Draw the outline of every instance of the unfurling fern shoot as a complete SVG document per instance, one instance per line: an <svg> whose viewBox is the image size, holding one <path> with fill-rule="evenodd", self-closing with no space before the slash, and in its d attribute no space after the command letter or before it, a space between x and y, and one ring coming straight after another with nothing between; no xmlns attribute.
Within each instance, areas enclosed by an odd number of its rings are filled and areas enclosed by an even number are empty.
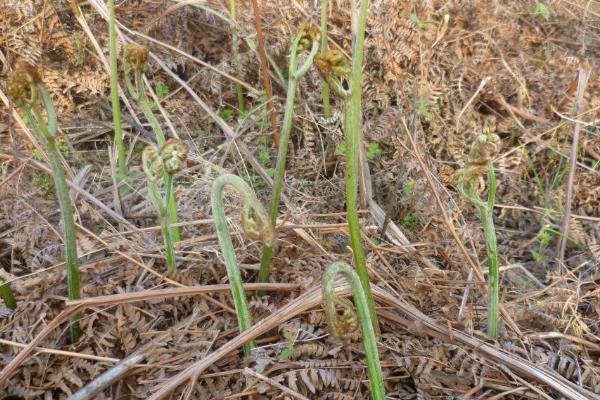
<svg viewBox="0 0 600 400"><path fill-rule="evenodd" d="M495 340L498 336L499 310L499 273L497 243L493 218L493 211L495 199L496 183L492 159L498 149L499 138L494 132L484 132L473 145L469 154L467 164L458 174L458 191L477 208L483 225L488 261L488 278L489 288L488 311L488 335ZM482 200L478 193L479 178L487 172L488 181L488 197L487 201Z"/></svg>
<svg viewBox="0 0 600 400"><path fill-rule="evenodd" d="M137 102L153 130L159 148L165 144L165 135L158 120L152 110L153 103L147 98L144 80L144 74L148 68L148 62L149 52L147 47L134 44L129 44L125 47L124 68L125 82L131 97ZM177 224L178 220L176 205L173 192L170 193L171 198L168 204L167 213L169 214L171 237L174 242L180 241L180 231L178 227L170 225ZM169 180L165 171L165 173L163 177L165 181Z"/></svg>
<svg viewBox="0 0 600 400"><path fill-rule="evenodd" d="M239 176L228 174L218 177L213 184L211 194L211 203L217 236L222 250L238 321L240 332L246 331L252 324L245 294L243 289L240 271L226 220L223 199L223 191L226 186L231 186L243 197L242 218L242 225L245 233L249 238L261 240L266 247L272 247L274 236L272 225L264 208L248 185ZM255 346L253 341L244 345L244 352L248 355Z"/></svg>
<svg viewBox="0 0 600 400"><path fill-rule="evenodd" d="M167 267L169 276L172 276L175 270L175 261L174 248L172 234L170 227L170 216L167 210L171 207L176 208L170 203L174 201L173 190L173 176L182 169L187 158L188 148L185 143L170 138L159 151L155 146L150 145L145 148L142 157L142 162L148 185L148 191L152 201L159 214L159 218L165 246ZM164 200L161 194L158 184L158 180L161 175L165 177L164 185L166 189L166 194Z"/></svg>
<svg viewBox="0 0 600 400"><path fill-rule="evenodd" d="M344 119L344 132L346 149L346 205L351 245L355 263L355 267L366 294L369 311L378 335L379 325L376 317L375 310L364 252L361 241L357 199L360 144L360 122L362 110L361 98L365 32L369 1L365 0L360 1L360 7L356 6L358 0L354 0L352 10L358 10L358 15L353 15L353 49L351 70L347 68L343 56L337 52L329 51L320 54L315 57L315 64L322 76L332 89L344 99L345 108ZM349 75L347 90L341 80Z"/></svg>
<svg viewBox="0 0 600 400"><path fill-rule="evenodd" d="M274 178L273 185L272 195L269 208L269 215L272 227L274 227L278 213L286 166L288 146L293 123L295 96L298 82L301 78L309 69L318 50L319 44L319 31L318 27L305 25L300 30L293 40L290 57L288 86L284 118L281 132ZM265 246L263 250L258 278L259 282L267 282L268 280L273 250L271 246ZM298 55L308 49L309 53L303 63L299 66Z"/></svg>
<svg viewBox="0 0 600 400"><path fill-rule="evenodd" d="M350 304L336 295L334 287L335 278L340 273L350 284L357 310L364 343L372 400L385 400L385 392L375 333L375 328L368 309L368 304L365 292L357 274L346 262L334 262L328 268L323 278L322 286L324 306L330 327L334 335L342 337L356 329L356 322ZM335 306L341 306L344 312L340 315Z"/></svg>
<svg viewBox="0 0 600 400"><path fill-rule="evenodd" d="M80 281L73 210L65 175L56 141L57 125L57 119L54 107L47 89L43 83L38 72L33 68L24 62L18 64L13 75L8 82L8 89L9 95L25 116L25 120L39 141L44 145L52 170L56 194L59 204L64 230L65 260L67 269L68 291L69 300L75 300L80 298ZM80 315L72 316L69 328L71 341L76 342L81 334L79 323Z"/></svg>

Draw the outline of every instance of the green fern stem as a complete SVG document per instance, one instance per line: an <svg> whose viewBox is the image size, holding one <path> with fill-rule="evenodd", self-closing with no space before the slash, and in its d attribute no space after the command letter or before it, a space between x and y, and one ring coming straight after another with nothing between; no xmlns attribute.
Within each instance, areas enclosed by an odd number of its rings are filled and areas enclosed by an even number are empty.
<svg viewBox="0 0 600 400"><path fill-rule="evenodd" d="M498 326L500 318L499 311L499 267L498 260L497 241L493 219L493 211L494 207L496 186L494 169L492 161L488 161L487 165L488 181L489 186L488 197L488 201L484 208L479 206L479 211L483 224L488 260L489 300L488 298L488 335L496 340L499 333Z"/></svg>
<svg viewBox="0 0 600 400"><path fill-rule="evenodd" d="M300 42L306 34L303 29L294 39L290 56L289 75L285 109L284 118L281 132L272 190L272 194L269 207L269 216L271 224L274 228L278 213L286 167L286 163L289 140L293 124L294 109L295 97L298 81L309 69L318 50L318 41L313 40L309 54L302 65L298 68L298 60L297 58ZM271 263L273 250L271 246L264 246L261 258L261 263L258 276L258 282L267 282L269 277ZM258 292L261 297L265 292Z"/></svg>
<svg viewBox="0 0 600 400"><path fill-rule="evenodd" d="M28 106L21 106L26 121L38 139L44 144L52 170L54 183L64 229L65 261L67 269L67 276L68 296L70 300L76 300L80 298L80 278L76 242L76 237L73 210L65 175L55 140L57 125L56 114L48 92L44 85L40 82L32 89L41 95L48 120L47 125L37 102L33 102ZM79 340L81 333L79 323L80 315L74 315L69 326L70 338L73 343Z"/></svg>
<svg viewBox="0 0 600 400"><path fill-rule="evenodd" d="M231 18L233 22L232 27L232 54L233 62L235 65L238 80L242 78L242 68L239 57L239 33L237 25L237 0L230 0L230 10ZM245 103L243 89L242 85L240 83L236 83L236 89L238 101L238 106L240 113L245 112Z"/></svg>
<svg viewBox="0 0 600 400"><path fill-rule="evenodd" d="M164 145L166 138L159 122L152 110L152 102L147 98L143 77L143 73L138 69L128 63L127 58L125 58L125 79L127 87L131 97L137 102L149 124L150 124L155 135L157 142L159 148ZM179 242L181 239L180 229L176 226L171 226L178 223L178 218L174 192L172 191L168 198L167 207L167 211L169 218L169 222L170 236L174 242ZM132 69L134 73L134 80L132 83L130 74ZM166 172L163 177L164 181L168 181Z"/></svg>
<svg viewBox="0 0 600 400"><path fill-rule="evenodd" d="M367 367L372 399L377 400L385 400L385 391L375 332L375 326L370 314L367 297L362 284L357 274L349 265L344 262L334 262L328 268L325 274L322 282L323 294L323 298L326 314L335 335L338 316L336 309L336 304L340 304L340 300L335 293L334 284L336 276L340 274L348 281L351 287L360 322L361 331L363 338L367 363Z"/></svg>
<svg viewBox="0 0 600 400"><path fill-rule="evenodd" d="M8 309L13 310L17 307L17 305L10 283L5 283L0 285L0 296L3 300L5 305ZM4 278L0 277L0 282L5 282Z"/></svg>
<svg viewBox="0 0 600 400"><path fill-rule="evenodd" d="M223 200L223 191L226 186L232 186L243 198L244 205L243 212L243 226L246 233L249 237L262 239L268 249L273 241L273 232L266 212L248 185L239 176L227 174L218 177L213 184L211 194L211 204L216 231L223 255L236 311L240 333L248 330L252 324L245 294L243 289L240 271L230 234L227 225ZM244 345L244 351L247 356L255 346L254 341Z"/></svg>
<svg viewBox="0 0 600 400"><path fill-rule="evenodd" d="M350 239L357 272L364 289L367 299L369 312L375 325L376 333L379 334L379 325L376 315L374 301L372 295L364 251L362 247L358 214L357 192L358 188L358 164L360 148L360 127L361 105L362 73L365 31L369 0L361 0L356 37L353 38L353 54L350 84L350 97L349 102L346 106L345 119L345 140L347 149L346 162L346 195L347 217L349 227Z"/></svg>
<svg viewBox="0 0 600 400"><path fill-rule="evenodd" d="M109 32L110 71L112 109L114 126L115 142L117 148L118 168L119 174L123 177L127 174L126 159L126 149L124 143L124 137L121 122L121 114L119 98L119 94L117 56L116 21L114 0L108 0Z"/></svg>
<svg viewBox="0 0 600 400"><path fill-rule="evenodd" d="M483 225L488 261L488 284L489 288L488 299L488 334L491 338L496 339L499 333L499 322L500 318L499 311L499 271L497 243L493 218L493 213L495 198L496 185L494 169L492 161L488 160L486 162L488 181L488 197L487 202L483 201L477 192L478 188L478 176L484 170L477 165L469 165L459 173L458 189L460 193L474 205L478 211ZM471 154L478 154L473 149Z"/></svg>
<svg viewBox="0 0 600 400"><path fill-rule="evenodd" d="M321 45L320 52L325 53L329 50L328 43L328 0L321 0ZM331 111L330 100L330 91L329 84L325 81L323 81L322 93L323 107L324 118L330 119L332 115Z"/></svg>

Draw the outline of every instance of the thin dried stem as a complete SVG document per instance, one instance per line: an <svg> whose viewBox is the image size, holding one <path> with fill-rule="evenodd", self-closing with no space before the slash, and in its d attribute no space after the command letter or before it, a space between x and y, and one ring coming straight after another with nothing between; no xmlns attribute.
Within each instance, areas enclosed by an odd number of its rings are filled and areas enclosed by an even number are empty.
<svg viewBox="0 0 600 400"><path fill-rule="evenodd" d="M269 74L269 70L264 36L262 26L260 9L257 3L257 0L252 0L252 4L254 16L255 28L257 37L259 57L261 66L261 71L265 88L266 100L267 108L269 113L271 125L275 146L280 147L280 138L277 129L277 124L274 106L273 103L273 97L271 84Z"/></svg>

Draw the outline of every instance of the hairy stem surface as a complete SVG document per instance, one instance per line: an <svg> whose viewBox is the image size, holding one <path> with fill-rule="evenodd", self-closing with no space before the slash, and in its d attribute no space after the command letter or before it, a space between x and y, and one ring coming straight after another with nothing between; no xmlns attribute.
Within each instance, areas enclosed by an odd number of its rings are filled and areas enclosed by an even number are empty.
<svg viewBox="0 0 600 400"><path fill-rule="evenodd" d="M320 51L325 54L328 50L328 0L321 0L321 46ZM323 81L322 94L323 105L323 109L324 117L330 119L332 115L331 111L330 100L330 91L329 84L325 81Z"/></svg>
<svg viewBox="0 0 600 400"><path fill-rule="evenodd" d="M68 296L70 300L80 299L80 280L76 242L76 237L73 210L65 175L58 149L55 142L56 118L55 112L47 91L43 84L38 84L38 90L42 96L48 117L48 126L44 121L43 116L37 104L32 104L31 109L25 106L23 109L27 123L32 129L37 138L44 144L53 173L56 194L59 205L64 230L65 262L67 269ZM73 343L80 339L81 331L78 322L81 316L77 315L71 318L71 323L69 327L70 337Z"/></svg>
<svg viewBox="0 0 600 400"><path fill-rule="evenodd" d="M353 39L353 50L352 69L350 83L350 97L349 104L346 104L345 123L345 138L347 150L346 167L346 195L347 215L352 249L357 273L363 286L367 299L369 312L374 323L377 334L379 333L379 326L375 310L364 252L361 241L358 214L357 192L358 188L358 163L360 148L360 130L362 74L365 32L369 0L362 0L358 17L358 25L356 35Z"/></svg>
<svg viewBox="0 0 600 400"><path fill-rule="evenodd" d="M233 23L232 26L232 52L233 62L235 65L238 80L241 79L242 73L242 69L239 58L239 32L237 26L237 0L230 0L230 12ZM238 108L241 113L245 112L245 103L244 99L243 88L240 83L236 83L236 89L238 101Z"/></svg>

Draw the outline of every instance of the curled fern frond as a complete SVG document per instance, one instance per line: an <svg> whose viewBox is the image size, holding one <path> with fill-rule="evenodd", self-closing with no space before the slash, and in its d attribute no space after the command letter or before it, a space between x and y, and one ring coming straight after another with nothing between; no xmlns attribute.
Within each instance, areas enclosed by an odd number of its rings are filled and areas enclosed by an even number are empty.
<svg viewBox="0 0 600 400"><path fill-rule="evenodd" d="M349 265L343 262L334 262L328 268L323 278L322 285L324 306L333 334L340 336L347 335L354 325L356 321L348 301L343 300L335 293L334 284L336 276L340 274L349 282L358 312L358 317L364 342L371 393L372 398L376 400L385 400L385 393L381 368L375 335L375 329L371 317L365 291L358 275ZM343 310L340 315L335 308L341 305Z"/></svg>

